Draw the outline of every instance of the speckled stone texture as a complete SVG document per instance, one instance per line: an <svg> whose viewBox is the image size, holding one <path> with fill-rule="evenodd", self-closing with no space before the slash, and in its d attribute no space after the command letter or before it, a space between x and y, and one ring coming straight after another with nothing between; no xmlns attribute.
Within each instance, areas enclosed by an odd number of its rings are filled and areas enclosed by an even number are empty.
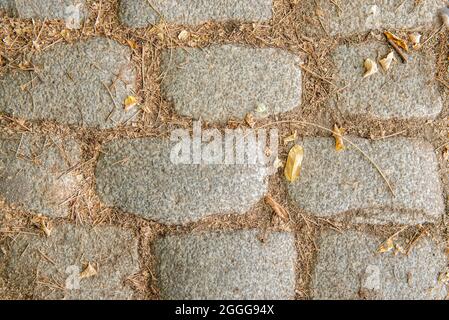
<svg viewBox="0 0 449 320"><path fill-rule="evenodd" d="M81 20L86 18L87 11L84 0L0 0L0 8L4 8L9 12L21 18L51 19L56 19L63 20L69 17L72 11L72 8L78 8Z"/></svg>
<svg viewBox="0 0 449 320"><path fill-rule="evenodd" d="M115 140L109 143L103 148L105 152L100 158L96 170L96 185L101 201L107 205L116 207L152 220L168 224L179 224L197 221L211 214L244 213L263 197L267 189L267 169L259 165L237 165L173 164L170 159L170 152L175 144L167 140L146 138L130 140Z"/></svg>
<svg viewBox="0 0 449 320"><path fill-rule="evenodd" d="M272 0L151 0L151 6L147 0L120 0L119 15L122 22L128 26L135 28L144 27L158 22L162 16L165 21L169 23L180 24L200 24L211 20L221 22L229 20L250 21L266 21L271 19L272 15Z"/></svg>
<svg viewBox="0 0 449 320"><path fill-rule="evenodd" d="M400 29L412 29L420 27L430 27L437 22L438 14L438 10L446 5L447 0L425 0L415 7L415 1L411 0L374 0L370 1L362 0L338 1L340 9L330 1L326 0L318 0L317 4L323 14L321 18L324 27L331 36L348 36L354 34L364 33L371 30Z"/></svg>
<svg viewBox="0 0 449 320"><path fill-rule="evenodd" d="M32 61L37 73L31 73L24 71L12 71L0 79L0 111L18 117L30 120L53 120L63 124L104 128L110 128L126 121L134 115L135 110L124 111L123 103L126 97L131 94L135 83L135 75L131 65L130 57L131 53L129 48L121 45L114 41L103 38L96 38L71 44L60 43L47 50L33 55ZM109 86L114 102L105 86Z"/></svg>
<svg viewBox="0 0 449 320"><path fill-rule="evenodd" d="M256 49L242 46L226 45L219 46L215 45L205 49L177 49L164 52L162 59L162 69L164 73L162 84L163 93L169 101L173 102L176 111L182 115L204 120L224 123L232 117L243 119L247 113L254 112L258 107L265 106L268 114L275 114L288 111L300 105L301 101L301 81L300 59L296 56L283 50L270 48L262 49Z"/></svg>
<svg viewBox="0 0 449 320"><path fill-rule="evenodd" d="M370 235L351 231L341 234L333 231L323 233L318 243L320 249L312 278L311 290L313 299L360 299L407 300L446 299L447 289L444 284L438 281L439 274L446 271L447 258L444 252L445 247L444 243L438 244L428 238L424 238L418 241L408 254L399 253L395 255L393 251L385 253L377 253L379 246L386 240Z"/></svg>
<svg viewBox="0 0 449 320"><path fill-rule="evenodd" d="M337 218L344 217L344 213L355 213L354 222L381 224L392 222L407 224L415 224L437 221L444 213L443 193L440 180L437 172L438 166L435 153L431 145L423 141L403 138L394 138L372 142L364 139L348 137L356 144L378 165L390 181L395 192L394 198L386 184L372 164L359 152L347 144L348 149L340 152L335 151L335 140L331 138L306 138L301 143L304 148L304 160L300 179L288 186L290 196L297 206L316 216Z"/></svg>
<svg viewBox="0 0 449 320"><path fill-rule="evenodd" d="M4 11L10 15L15 13L15 7L13 1L14 0L0 0L0 12Z"/></svg>
<svg viewBox="0 0 449 320"><path fill-rule="evenodd" d="M333 99L330 103L330 108L336 108L347 115L368 117L382 120L397 119L429 119L436 118L442 109L443 103L434 79L436 74L434 57L418 53L409 54L409 63L402 64L398 55L387 73L383 72L379 64L379 72L369 77L363 79L364 70L364 60L370 58L374 61L378 61L378 57L383 58L393 49L381 44L372 43L354 46L343 45L338 48L333 55L340 87L349 86L339 94L339 99Z"/></svg>
<svg viewBox="0 0 449 320"><path fill-rule="evenodd" d="M81 149L75 141L65 138L28 133L11 135L0 134L0 197L6 200L9 204L18 205L25 209L51 217L61 217L68 214L68 199L76 193L79 177L75 176L69 169L80 162Z"/></svg>
<svg viewBox="0 0 449 320"><path fill-rule="evenodd" d="M11 244L11 249L6 258L6 270L2 273L7 286L6 292L9 297L15 299L64 299L87 300L106 299L133 299L133 291L125 282L127 278L139 271L138 252L137 240L131 232L115 227L97 227L90 229L86 227L65 224L57 227L53 230L49 238L36 235L19 234ZM97 269L97 275L90 277L81 277L88 262ZM79 279L79 289L76 283Z"/></svg>
<svg viewBox="0 0 449 320"><path fill-rule="evenodd" d="M156 241L154 245L155 255L158 262L158 286L164 299L238 299L256 299L294 299L295 284L295 268L296 254L293 235L288 233L269 233L265 242L261 242L257 237L257 230L237 231L226 233L208 233L174 236L169 236Z"/></svg>

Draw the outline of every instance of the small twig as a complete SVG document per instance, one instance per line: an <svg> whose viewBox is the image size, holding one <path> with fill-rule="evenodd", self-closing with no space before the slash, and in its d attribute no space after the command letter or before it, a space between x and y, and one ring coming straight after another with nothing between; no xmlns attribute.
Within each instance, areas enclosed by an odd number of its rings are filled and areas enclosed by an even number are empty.
<svg viewBox="0 0 449 320"><path fill-rule="evenodd" d="M152 10L153 10L158 14L161 19L165 19L164 18L160 11L155 8L150 1L151 0L147 0L148 5L150 6Z"/></svg>
<svg viewBox="0 0 449 320"><path fill-rule="evenodd" d="M394 49L401 58L401 61L402 59L403 63L407 63L408 59L408 58L402 51L399 47L393 40L389 39L387 39L387 41Z"/></svg>
<svg viewBox="0 0 449 320"><path fill-rule="evenodd" d="M337 85L330 81L324 78L311 70L304 66L300 64L300 68L309 73L315 77L328 83L336 87L338 87Z"/></svg>
<svg viewBox="0 0 449 320"><path fill-rule="evenodd" d="M438 34L443 30L445 26L443 25L428 38L422 43L420 47L422 47L434 37Z"/></svg>
<svg viewBox="0 0 449 320"><path fill-rule="evenodd" d="M96 30L96 28L100 21L101 12L102 6L102 0L100 0L99 5L98 13L96 19L94 26L95 32Z"/></svg>

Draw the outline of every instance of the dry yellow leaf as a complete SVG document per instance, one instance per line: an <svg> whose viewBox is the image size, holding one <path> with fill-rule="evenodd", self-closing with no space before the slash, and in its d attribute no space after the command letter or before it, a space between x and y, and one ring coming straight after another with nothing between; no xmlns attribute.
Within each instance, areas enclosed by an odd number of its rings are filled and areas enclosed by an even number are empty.
<svg viewBox="0 0 449 320"><path fill-rule="evenodd" d="M385 253L390 251L394 249L395 247L393 240L393 238L390 238L385 241L385 242L380 245L377 251L379 252L377 253Z"/></svg>
<svg viewBox="0 0 449 320"><path fill-rule="evenodd" d="M253 114L252 113L248 113L245 117L245 121L252 129L255 126L256 122L256 121Z"/></svg>
<svg viewBox="0 0 449 320"><path fill-rule="evenodd" d="M365 71L363 78L369 77L370 76L378 72L378 68L376 62L368 58L367 58L364 63Z"/></svg>
<svg viewBox="0 0 449 320"><path fill-rule="evenodd" d="M391 65L391 64L395 58L394 53L392 50L387 56L379 60L379 64L380 64L382 68L385 72L388 71Z"/></svg>
<svg viewBox="0 0 449 320"><path fill-rule="evenodd" d="M133 96L129 96L125 99L124 103L125 107L125 111L129 111L131 109L135 106L137 105L137 99Z"/></svg>
<svg viewBox="0 0 449 320"><path fill-rule="evenodd" d="M89 261L87 265L84 269L80 274L80 279L88 278L97 275L97 271L94 267Z"/></svg>
<svg viewBox="0 0 449 320"><path fill-rule="evenodd" d="M289 182L293 182L297 179L299 178L302 166L302 164L304 156L304 150L302 146L296 145L290 149L285 167L284 172L284 174L286 178Z"/></svg>
<svg viewBox="0 0 449 320"><path fill-rule="evenodd" d="M265 201L273 210L276 214L278 216L284 221L286 222L290 220L289 215L286 209L283 207L275 200L269 195L265 196Z"/></svg>
<svg viewBox="0 0 449 320"><path fill-rule="evenodd" d="M335 145L336 151L340 151L345 149L345 148L342 136L343 136L344 130L343 128L339 128L337 124L335 124L333 130L333 135L336 141L336 147Z"/></svg>
<svg viewBox="0 0 449 320"><path fill-rule="evenodd" d="M388 39L392 41L398 46L407 52L409 51L408 45L407 45L406 41L398 37L390 32L387 31L383 33L387 38Z"/></svg>
<svg viewBox="0 0 449 320"><path fill-rule="evenodd" d="M127 42L130 48L133 48L131 49L135 50L139 47L138 46L137 44L136 41L129 39L128 38Z"/></svg>

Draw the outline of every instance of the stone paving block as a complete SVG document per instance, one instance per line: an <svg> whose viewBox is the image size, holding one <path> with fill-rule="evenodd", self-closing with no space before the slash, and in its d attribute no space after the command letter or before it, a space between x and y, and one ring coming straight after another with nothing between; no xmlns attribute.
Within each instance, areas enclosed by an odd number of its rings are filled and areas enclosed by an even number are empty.
<svg viewBox="0 0 449 320"><path fill-rule="evenodd" d="M446 5L447 0L431 0L423 1L415 7L415 1L411 0L402 1L380 0L374 0L370 1L362 0L339 1L339 8L329 0L318 0L317 4L322 13L321 21L324 27L331 36L345 36L367 32L371 30L398 29L412 29L422 27L432 27L436 22L438 18L438 10Z"/></svg>
<svg viewBox="0 0 449 320"><path fill-rule="evenodd" d="M11 250L8 254L5 273L7 286L6 293L15 299L29 298L38 299L68 299L72 300L121 299L132 299L133 291L125 282L127 278L139 271L138 250L137 240L131 232L113 227L96 227L92 229L87 227L65 224L54 228L49 238L41 236L21 234L17 236L11 245ZM97 272L95 276L85 277L83 272L89 262Z"/></svg>
<svg viewBox="0 0 449 320"><path fill-rule="evenodd" d="M293 235L285 232L273 233L268 234L266 242L262 243L257 237L258 232L254 230L248 231L238 231L223 233L210 233L170 236L160 239L154 245L156 259L158 263L158 285L164 299L272 299L293 299L295 294L295 272L296 254Z"/></svg>
<svg viewBox="0 0 449 320"><path fill-rule="evenodd" d="M11 135L1 134L0 139L0 197L5 199L9 204L20 205L25 209L51 217L61 217L68 214L68 201L77 191L79 177L68 170L80 162L81 150L78 144L71 139L54 136L27 133Z"/></svg>
<svg viewBox="0 0 449 320"><path fill-rule="evenodd" d="M438 281L439 275L447 270L447 258L444 252L445 247L444 243L437 243L427 238L420 239L407 255L399 252L396 256L393 252L377 253L379 246L386 240L371 235L350 231L342 234L332 231L323 233L318 243L320 250L318 254L317 264L313 272L311 290L314 299L336 299L403 300L445 299L447 292L446 286Z"/></svg>
<svg viewBox="0 0 449 320"><path fill-rule="evenodd" d="M225 122L232 117L243 119L247 113L254 112L256 108L265 106L268 113L275 114L288 111L300 105L301 101L302 82L301 78L300 59L296 56L283 50L270 48L264 49L256 49L242 46L225 45L221 46L212 46L206 49L179 49L167 51L163 54L162 69L165 75L162 82L163 91L168 100L173 102L175 109L179 114L209 121Z"/></svg>
<svg viewBox="0 0 449 320"><path fill-rule="evenodd" d="M14 13L14 9L15 9L13 0L0 0L0 13L3 10L10 14Z"/></svg>
<svg viewBox="0 0 449 320"><path fill-rule="evenodd" d="M47 50L33 55L32 62L38 72L18 71L12 71L0 79L0 111L18 117L30 120L53 120L64 124L104 128L109 128L125 122L134 115L135 110L124 111L123 103L127 96L131 94L135 84L135 74L130 61L130 49L114 41L103 38L96 38L71 44L60 43ZM105 86L111 87L109 93Z"/></svg>
<svg viewBox="0 0 449 320"><path fill-rule="evenodd" d="M87 16L87 10L84 0L0 0L0 7L5 9L16 16L23 18L47 19L64 20L78 16L81 23Z"/></svg>
<svg viewBox="0 0 449 320"><path fill-rule="evenodd" d="M336 66L336 72L340 87L349 86L339 94L339 100L333 98L329 107L337 108L343 113L354 116L361 116L383 120L396 119L431 119L437 117L442 109L443 103L434 79L436 72L435 67L436 63L434 57L419 53L409 54L409 63L405 64L401 63L399 56L395 56L398 61L393 63L387 73L383 72L379 64L379 72L366 78L362 78L364 73L364 60L370 58L374 61L378 61L378 57L383 58L393 49L379 43L372 43L353 46L343 45L337 48L333 55L333 60Z"/></svg>
<svg viewBox="0 0 449 320"><path fill-rule="evenodd" d="M359 138L349 138L355 143L379 166L390 181L395 192L394 198L386 184L372 164L353 147L347 145L347 150L335 152L335 140L331 138L305 138L302 144L304 148L304 160L300 179L288 186L290 196L297 206L316 216L342 218L344 213L351 212L356 213L354 222L382 224L391 222L407 224L415 224L437 221L444 212L443 192L438 174L438 164L435 153L431 145L423 141L403 138L394 138L372 142Z"/></svg>
<svg viewBox="0 0 449 320"><path fill-rule="evenodd" d="M150 5L147 0L120 0L119 15L122 22L128 26L134 28L145 27L151 24L156 24L162 16L165 21L169 23L180 24L200 24L211 20L221 22L230 20L251 21L266 21L271 19L272 15L272 0L167 0L152 0Z"/></svg>
<svg viewBox="0 0 449 320"><path fill-rule="evenodd" d="M106 205L114 206L126 211L160 222L170 224L179 224L196 221L211 214L244 213L263 197L267 190L267 169L259 165L181 164L173 164L170 159L170 152L175 144L167 140L147 138L130 140L115 140L109 143L103 148L106 153L100 157L96 171L96 183L97 191L101 199Z"/></svg>

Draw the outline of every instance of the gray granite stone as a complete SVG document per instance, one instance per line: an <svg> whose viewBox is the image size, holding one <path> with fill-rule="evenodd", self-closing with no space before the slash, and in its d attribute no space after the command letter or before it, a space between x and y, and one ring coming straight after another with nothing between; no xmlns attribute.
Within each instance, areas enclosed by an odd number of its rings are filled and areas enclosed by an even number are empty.
<svg viewBox="0 0 449 320"><path fill-rule="evenodd" d="M447 0L429 0L423 1L415 7L415 1L411 0L374 0L370 1L362 0L339 1L340 9L330 1L326 0L320 0L316 2L323 14L321 20L328 33L332 36L346 36L354 34L367 32L371 30L398 29L412 29L420 27L430 27L438 20L438 9L446 5Z"/></svg>
<svg viewBox="0 0 449 320"><path fill-rule="evenodd" d="M13 0L0 0L0 12L3 10L10 15L15 13L15 8Z"/></svg>
<svg viewBox="0 0 449 320"><path fill-rule="evenodd" d="M80 21L84 20L87 15L87 10L84 0L0 0L0 8L3 8L21 18L48 19L46 20L52 19L65 20L73 16L74 10L78 10Z"/></svg>
<svg viewBox="0 0 449 320"><path fill-rule="evenodd" d="M161 19L160 14L166 22L178 24L200 24L211 20L221 22L229 20L254 21L266 21L272 18L272 0L152 0L150 5L147 0L120 0L119 15L122 22L130 27L138 28L147 26L151 24L155 24Z"/></svg>
<svg viewBox="0 0 449 320"><path fill-rule="evenodd" d="M68 214L68 201L77 191L79 177L68 170L73 166L79 163L81 159L81 149L75 141L60 137L27 133L11 135L1 134L0 139L0 197L5 199L9 204L21 205L24 209L52 217L61 217Z"/></svg>
<svg viewBox="0 0 449 320"><path fill-rule="evenodd" d="M264 105L270 115L288 111L300 105L302 88L301 71L299 65L300 61L298 57L283 50L270 48L258 49L241 46L227 45L215 45L205 49L177 49L164 52L162 60L162 69L164 73L162 84L163 92L169 101L173 102L176 111L181 115L224 123L231 117L243 119L247 113L252 112L259 106Z"/></svg>
<svg viewBox="0 0 449 320"><path fill-rule="evenodd" d="M446 272L447 258L444 252L445 247L444 243L438 244L428 238L423 238L417 242L408 255L401 253L395 255L393 251L385 253L378 253L378 249L385 239L358 232L346 232L342 234L332 231L322 233L319 243L320 250L318 256L317 263L313 272L311 290L314 299L354 299L411 300L445 299L447 292L446 286L438 281L440 273Z"/></svg>
<svg viewBox="0 0 449 320"><path fill-rule="evenodd" d="M127 278L139 271L138 250L137 240L131 232L113 227L96 227L92 229L87 227L64 224L54 228L49 238L43 236L22 234L18 235L11 244L11 249L6 258L6 292L13 299L79 299L83 300L106 299L131 299L134 291L124 282ZM83 277L83 272L89 262L97 272L93 277Z"/></svg>
<svg viewBox="0 0 449 320"><path fill-rule="evenodd" d="M444 203L441 182L437 172L438 166L435 153L431 145L423 141L403 138L394 138L371 142L367 140L358 138L349 138L355 143L378 165L390 181L395 192L394 198L386 184L372 164L354 148L347 143L347 150L339 152L335 151L335 140L331 138L305 138L302 143L305 155L300 179L288 186L290 196L297 205L311 214L322 217L343 217L344 212L355 212L354 222L382 224L391 222L407 224L416 224L436 221L444 214Z"/></svg>
<svg viewBox="0 0 449 320"><path fill-rule="evenodd" d="M225 233L207 233L165 237L157 241L154 245L155 255L158 262L158 285L164 299L285 299L293 299L295 294L295 273L296 253L293 235L288 233L269 233L264 244L258 239L256 230L236 231Z"/></svg>
<svg viewBox="0 0 449 320"><path fill-rule="evenodd" d="M170 152L176 144L167 140L147 138L130 140L115 140L107 144L104 148L105 154L101 155L96 170L96 187L101 200L107 205L117 207L125 211L167 224L179 224L196 221L211 214L244 213L263 197L267 190L267 169L260 165L190 164L173 164L170 159Z"/></svg>
<svg viewBox="0 0 449 320"><path fill-rule="evenodd" d="M339 94L338 99L331 100L330 107L335 108L348 115L361 116L383 120L396 119L429 119L436 118L441 111L443 103L434 79L436 72L435 67L436 63L434 57L415 52L409 55L409 63L405 64L399 62L400 58L396 56L398 61L393 63L387 73L383 72L379 64L379 72L366 78L362 78L364 71L364 60L370 58L375 61L386 56L393 49L379 43L371 43L353 46L344 45L337 48L333 55L340 87L349 86Z"/></svg>
<svg viewBox="0 0 449 320"><path fill-rule="evenodd" d="M131 94L135 84L135 76L130 59L130 49L114 41L103 38L96 38L71 44L59 43L49 49L33 55L32 60L37 72L19 71L12 71L0 79L0 111L18 117L30 120L53 120L64 124L104 128L110 128L126 121L134 115L135 110L124 111L124 99ZM115 85L110 89L114 102L104 85L110 86Z"/></svg>

